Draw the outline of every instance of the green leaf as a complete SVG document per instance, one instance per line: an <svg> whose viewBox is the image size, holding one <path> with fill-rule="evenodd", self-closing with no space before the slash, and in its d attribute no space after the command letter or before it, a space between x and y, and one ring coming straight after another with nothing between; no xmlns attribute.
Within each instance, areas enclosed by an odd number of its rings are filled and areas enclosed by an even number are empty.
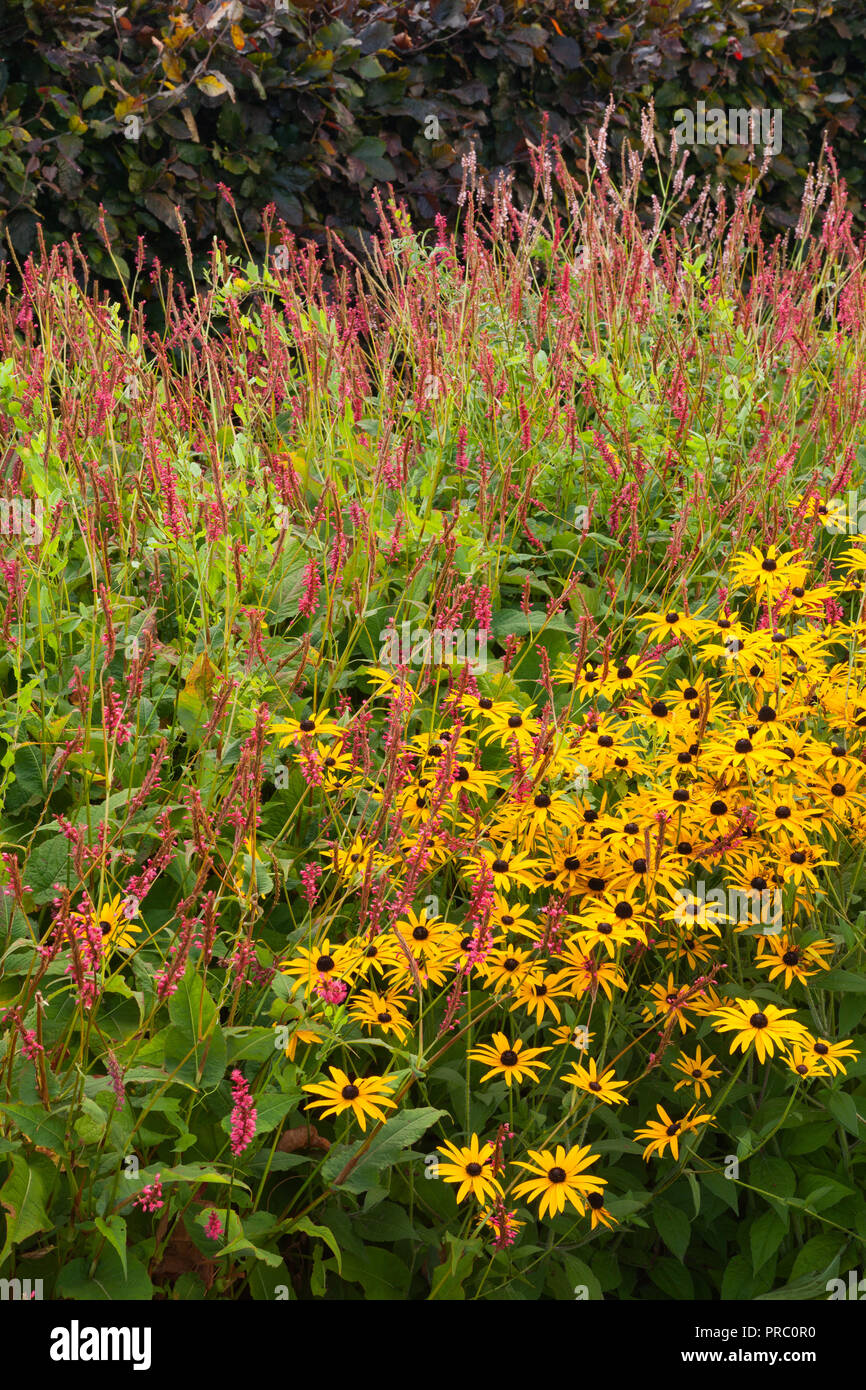
<svg viewBox="0 0 866 1390"><path fill-rule="evenodd" d="M378 1174L398 1161L403 1151L415 1143L446 1111L429 1108L419 1108L403 1111L388 1120L341 1186L347 1191L361 1194L375 1184L374 1179ZM364 1140L350 1146L341 1145L331 1151L322 1168L322 1176L326 1182L333 1182L350 1159L361 1150Z"/></svg>
<svg viewBox="0 0 866 1390"><path fill-rule="evenodd" d="M835 969L822 974L815 984L819 988L827 990L861 994L866 993L866 975Z"/></svg>
<svg viewBox="0 0 866 1390"><path fill-rule="evenodd" d="M681 1263L668 1257L662 1257L651 1270L651 1281L671 1298L682 1301L691 1301L694 1297L694 1286L690 1273Z"/></svg>
<svg viewBox="0 0 866 1390"><path fill-rule="evenodd" d="M121 1260L125 1280L128 1276L127 1255L127 1239L126 1222L124 1218L118 1214L114 1214L107 1220L100 1217L95 1218L95 1225L98 1231L107 1239L117 1252Z"/></svg>
<svg viewBox="0 0 866 1390"><path fill-rule="evenodd" d="M198 975L187 972L169 1002L169 1013L172 1023L165 1036L165 1066L170 1071L177 1071L178 1078L183 1080L196 1079L203 1090L213 1089L223 1077L226 1065L226 1042L218 1023L216 1006Z"/></svg>
<svg viewBox="0 0 866 1390"><path fill-rule="evenodd" d="M855 1102L852 1096L844 1092L829 1092L826 1098L825 1107L844 1128L856 1138L860 1137L860 1123Z"/></svg>
<svg viewBox="0 0 866 1390"><path fill-rule="evenodd" d="M56 895L55 883L66 884L68 866L70 858L70 842L62 835L45 840L32 851L27 862L23 880L31 887L34 901L38 905L51 901Z"/></svg>
<svg viewBox="0 0 866 1390"><path fill-rule="evenodd" d="M409 1290L410 1272L406 1265L395 1254L380 1247L370 1246L364 1252L363 1257L347 1251L342 1254L342 1277L350 1282L362 1284L366 1298L393 1301L404 1301Z"/></svg>
<svg viewBox="0 0 866 1390"><path fill-rule="evenodd" d="M0 1204L6 1212L6 1238L0 1256L1 1267L12 1247L40 1231L51 1230L51 1219L44 1206L52 1188L54 1175L53 1167L47 1160L36 1158L30 1161L20 1154L14 1154L11 1160L12 1170L0 1192Z"/></svg>
<svg viewBox="0 0 866 1390"><path fill-rule="evenodd" d="M0 1100L0 1113L9 1116L18 1128L32 1143L63 1156L67 1150L66 1136L67 1120L63 1114L55 1112L46 1112L41 1104L25 1105Z"/></svg>
<svg viewBox="0 0 866 1390"><path fill-rule="evenodd" d="M100 1259L91 1277L89 1272L91 1260L77 1259L63 1265L55 1287L55 1296L82 1301L150 1301L153 1297L154 1289L144 1264L134 1256L129 1256L125 1273L116 1249L108 1249Z"/></svg>
<svg viewBox="0 0 866 1390"><path fill-rule="evenodd" d="M835 1274L835 1268L847 1242L839 1232L823 1232L809 1240L797 1254L791 1272L791 1282L804 1277L821 1275L828 1278Z"/></svg>
<svg viewBox="0 0 866 1390"><path fill-rule="evenodd" d="M786 1226L774 1210L768 1210L751 1223L749 1237L753 1274L757 1273L777 1251L786 1234Z"/></svg>
<svg viewBox="0 0 866 1390"><path fill-rule="evenodd" d="M312 1238L321 1240L330 1248L336 1259L338 1271L342 1274L342 1266L341 1251L333 1232L327 1227L314 1224L308 1217L304 1216L291 1223L291 1230L303 1232Z"/></svg>
<svg viewBox="0 0 866 1390"><path fill-rule="evenodd" d="M805 1155L819 1149L824 1148L835 1132L836 1127L831 1121L820 1121L803 1125L796 1130L784 1134L784 1142L785 1152L791 1156Z"/></svg>
<svg viewBox="0 0 866 1390"><path fill-rule="evenodd" d="M737 1255L726 1264L722 1281L721 1298L725 1301L734 1301L744 1299L751 1299L753 1295L754 1281L750 1263L743 1255Z"/></svg>
<svg viewBox="0 0 866 1390"><path fill-rule="evenodd" d="M691 1229L689 1220L685 1213L668 1202L657 1200L653 1205L655 1225L660 1236L676 1258L682 1261L690 1241Z"/></svg>

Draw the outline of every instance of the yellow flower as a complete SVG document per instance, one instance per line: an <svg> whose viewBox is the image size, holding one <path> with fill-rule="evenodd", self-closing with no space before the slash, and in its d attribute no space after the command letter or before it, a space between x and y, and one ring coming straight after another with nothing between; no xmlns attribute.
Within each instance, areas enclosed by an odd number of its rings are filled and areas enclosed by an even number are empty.
<svg viewBox="0 0 866 1390"><path fill-rule="evenodd" d="M806 1033L805 1026L788 1017L795 1011L791 1009L782 1010L771 1004L765 1004L743 1000L735 1000L731 1005L720 1008L711 1015L716 1021L715 1028L717 1032L735 1031L736 1035L731 1045L731 1052L741 1049L744 1053L754 1044L760 1063L773 1056L775 1048L788 1042L801 1040Z"/></svg>
<svg viewBox="0 0 866 1390"><path fill-rule="evenodd" d="M659 1103L656 1107L660 1120L649 1120L644 1127L635 1132L636 1138L651 1140L642 1155L646 1162L655 1154L663 1156L666 1147L670 1147L671 1153L675 1161L679 1156L679 1140L696 1129L698 1125L711 1121L714 1117L708 1114L694 1116L692 1112L698 1107L693 1106L681 1120L674 1120Z"/></svg>
<svg viewBox="0 0 866 1390"><path fill-rule="evenodd" d="M446 1182L460 1184L456 1198L458 1203L470 1194L482 1203L502 1192L501 1184L491 1172L484 1171L490 1167L495 1147L489 1141L480 1146L477 1134L473 1133L469 1146L458 1147L449 1141L437 1147L439 1152L445 1155L447 1161L438 1165L439 1174Z"/></svg>
<svg viewBox="0 0 866 1390"><path fill-rule="evenodd" d="M574 1064L574 1072L562 1075L561 1080L582 1090L591 1095L598 1101L611 1104L627 1104L627 1098L618 1093L630 1083L622 1080L615 1080L615 1071L611 1068L603 1073L599 1073L594 1059L589 1058L586 1066Z"/></svg>
<svg viewBox="0 0 866 1390"><path fill-rule="evenodd" d="M516 1161L514 1165L530 1172L534 1176L515 1187L515 1196L524 1196L530 1201L540 1200L539 1215L552 1217L564 1211L567 1200L582 1215L585 1211L584 1199L589 1193L601 1191L607 1180L590 1174L586 1171L600 1156L590 1153L590 1146L570 1148L567 1152L564 1146L558 1145L555 1152L528 1150L531 1162Z"/></svg>
<svg viewBox="0 0 866 1390"><path fill-rule="evenodd" d="M525 1072L534 1081L538 1081L537 1069L549 1069L548 1064L539 1060L542 1054L553 1049L549 1047L525 1048L522 1040L518 1039L512 1044L504 1033L494 1033L491 1044L483 1044L469 1051L469 1057L490 1065L491 1069L481 1077L482 1084L492 1076L503 1077L510 1088L512 1078L521 1083Z"/></svg>
<svg viewBox="0 0 866 1390"><path fill-rule="evenodd" d="M394 1085L393 1080L383 1077L352 1078L339 1068L329 1067L331 1082L306 1084L301 1089L322 1098L307 1102L307 1109L322 1107L322 1118L350 1110L361 1127L362 1131L366 1129L366 1114L382 1122L387 1118L382 1107L396 1108L396 1104L388 1095L388 1089Z"/></svg>

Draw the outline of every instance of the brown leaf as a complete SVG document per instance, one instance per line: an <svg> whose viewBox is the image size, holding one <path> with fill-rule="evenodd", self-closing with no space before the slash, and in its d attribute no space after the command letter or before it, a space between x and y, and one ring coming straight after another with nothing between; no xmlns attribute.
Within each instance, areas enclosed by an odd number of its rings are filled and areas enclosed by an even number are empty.
<svg viewBox="0 0 866 1390"><path fill-rule="evenodd" d="M330 1142L318 1134L317 1130L312 1125L304 1125L284 1132L277 1143L277 1151L292 1152L305 1149L314 1149L326 1151L330 1150Z"/></svg>
<svg viewBox="0 0 866 1390"><path fill-rule="evenodd" d="M218 1272L218 1265L198 1250L181 1220L175 1229L159 1263L152 1272L153 1282L164 1282L173 1281L185 1273L196 1273L201 1279L207 1291L211 1288Z"/></svg>

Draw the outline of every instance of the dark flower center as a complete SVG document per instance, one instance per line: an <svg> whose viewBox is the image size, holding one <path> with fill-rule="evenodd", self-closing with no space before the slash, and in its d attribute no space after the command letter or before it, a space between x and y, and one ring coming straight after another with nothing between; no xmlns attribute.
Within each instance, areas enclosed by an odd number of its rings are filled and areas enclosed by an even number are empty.
<svg viewBox="0 0 866 1390"><path fill-rule="evenodd" d="M727 813L728 809L727 803L719 798L710 803L710 812L715 816L719 816Z"/></svg>
<svg viewBox="0 0 866 1390"><path fill-rule="evenodd" d="M766 1015L760 1011L750 1016L749 1023L752 1028L759 1030L767 1027L769 1021Z"/></svg>
<svg viewBox="0 0 866 1390"><path fill-rule="evenodd" d="M831 794L836 797L840 797L846 795L847 789L844 784L837 782L831 785Z"/></svg>
<svg viewBox="0 0 866 1390"><path fill-rule="evenodd" d="M761 568L763 572L770 573L777 571L777 562L773 559L767 558L762 561Z"/></svg>
<svg viewBox="0 0 866 1390"><path fill-rule="evenodd" d="M509 868L509 861L501 859L497 859L492 862L492 871L495 873L506 873Z"/></svg>
<svg viewBox="0 0 866 1390"><path fill-rule="evenodd" d="M683 692L683 698L688 701L694 700L698 698L699 692L694 686L688 686Z"/></svg>
<svg viewBox="0 0 866 1390"><path fill-rule="evenodd" d="M551 799L549 795L545 793L539 793L534 799L534 803L537 808L544 809L548 808L551 803Z"/></svg>
<svg viewBox="0 0 866 1390"><path fill-rule="evenodd" d="M414 939L418 941L423 941L429 938L429 931L424 925L419 925L414 929L412 934Z"/></svg>
<svg viewBox="0 0 866 1390"><path fill-rule="evenodd" d="M315 721L309 718L305 718L299 722L299 729L307 734L315 729Z"/></svg>
<svg viewBox="0 0 866 1390"><path fill-rule="evenodd" d="M737 753L744 754L752 751L752 742L747 738L741 738L736 741L735 746L735 750Z"/></svg>
<svg viewBox="0 0 866 1390"><path fill-rule="evenodd" d="M500 1064L506 1067L514 1067L518 1060L518 1054L514 1051L510 1049L506 1049L500 1056Z"/></svg>
<svg viewBox="0 0 866 1390"><path fill-rule="evenodd" d="M662 701L655 701L651 707L651 713L655 716L661 718L665 717L668 712L668 706Z"/></svg>
<svg viewBox="0 0 866 1390"><path fill-rule="evenodd" d="M609 735L600 735L597 741L598 746L605 749L613 746L614 739Z"/></svg>
<svg viewBox="0 0 866 1390"><path fill-rule="evenodd" d="M465 1173L472 1178L479 1176L482 1172L482 1166L475 1162L471 1162L466 1165Z"/></svg>
<svg viewBox="0 0 866 1390"><path fill-rule="evenodd" d="M815 1053L821 1056L828 1055L829 1051L828 1045L822 1042L815 1042L814 1049Z"/></svg>
<svg viewBox="0 0 866 1390"><path fill-rule="evenodd" d="M604 1204L604 1198L602 1194L594 1192L588 1194L587 1201L592 1210L597 1211L601 1210Z"/></svg>
<svg viewBox="0 0 866 1390"><path fill-rule="evenodd" d="M799 963L800 957L800 952L795 948L783 953L782 960L786 966L795 966Z"/></svg>
<svg viewBox="0 0 866 1390"><path fill-rule="evenodd" d="M676 624L679 620L680 616L678 612L672 611L665 614L665 622L671 625Z"/></svg>
<svg viewBox="0 0 866 1390"><path fill-rule="evenodd" d="M548 1171L548 1178L549 1182L557 1184L564 1182L567 1176L565 1170L559 1166L555 1166Z"/></svg>
<svg viewBox="0 0 866 1390"><path fill-rule="evenodd" d="M392 1019L392 1014L386 1011L377 1014L377 1021L383 1024L389 1023Z"/></svg>
<svg viewBox="0 0 866 1390"><path fill-rule="evenodd" d="M316 968L319 973L326 973L334 968L335 963L332 957L328 955L324 955L319 957L316 963Z"/></svg>
<svg viewBox="0 0 866 1390"><path fill-rule="evenodd" d="M647 860L641 857L633 861L632 867L635 872L641 874L646 873L648 868Z"/></svg>
<svg viewBox="0 0 866 1390"><path fill-rule="evenodd" d="M341 1095L344 1100L351 1101L355 1100L360 1094L358 1087L353 1084L350 1084L342 1088Z"/></svg>
<svg viewBox="0 0 866 1390"><path fill-rule="evenodd" d="M507 723L509 728L514 729L522 727L523 723L522 717L518 714L514 714L509 717Z"/></svg>

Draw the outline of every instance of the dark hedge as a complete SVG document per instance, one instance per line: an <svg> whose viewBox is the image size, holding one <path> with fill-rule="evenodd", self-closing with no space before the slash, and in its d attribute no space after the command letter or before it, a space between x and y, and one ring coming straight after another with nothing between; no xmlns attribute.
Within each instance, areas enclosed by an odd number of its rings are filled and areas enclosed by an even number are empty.
<svg viewBox="0 0 866 1390"><path fill-rule="evenodd" d="M616 107L609 143L615 148L628 133L639 140L641 106L654 96L662 145L679 106L772 107L783 112L783 143L759 189L769 228L794 226L806 172L828 134L860 220L864 193L864 102L866 98L866 5L860 0L829 4L624 3L620 0L590 0L587 9L564 3L494 4L478 0L384 6L357 0L331 6L278 0L161 4L132 0L126 5L0 1L0 236L20 257L35 245L39 223L49 244L77 234L99 273L114 273L100 241L99 207L124 272L134 258L138 236L168 265L179 261L173 206L178 205L198 256L216 234L243 255L242 236L218 185L231 189L250 248L261 251L261 209L270 202L299 235L318 238L331 226L352 244L378 220L371 188L388 183L422 224L441 213L452 222L461 185L461 157L474 143L481 170L512 169L518 194L528 196L532 181L527 141L538 143L545 112L573 172L583 167L586 129L596 129L611 95ZM734 188L754 170L741 146L698 147L693 162Z"/></svg>

